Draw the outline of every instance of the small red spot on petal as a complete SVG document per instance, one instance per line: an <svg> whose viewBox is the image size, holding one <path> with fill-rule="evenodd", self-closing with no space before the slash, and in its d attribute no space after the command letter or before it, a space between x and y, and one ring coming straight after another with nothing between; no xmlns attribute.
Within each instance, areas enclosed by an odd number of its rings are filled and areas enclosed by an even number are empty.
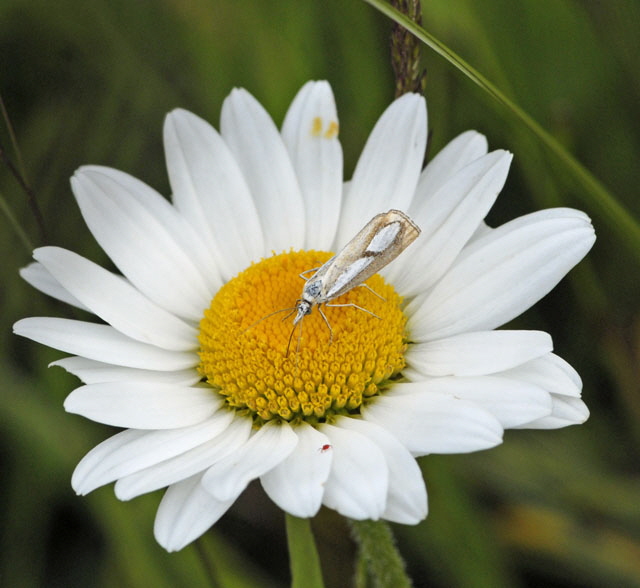
<svg viewBox="0 0 640 588"><path fill-rule="evenodd" d="M331 449L333 447L329 444L325 444L318 450L322 453L323 453Z"/></svg>

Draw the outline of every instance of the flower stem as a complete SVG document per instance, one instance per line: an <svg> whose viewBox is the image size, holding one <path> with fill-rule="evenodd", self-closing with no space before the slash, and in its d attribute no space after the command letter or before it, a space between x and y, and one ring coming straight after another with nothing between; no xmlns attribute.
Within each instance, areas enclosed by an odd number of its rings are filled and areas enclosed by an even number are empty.
<svg viewBox="0 0 640 588"><path fill-rule="evenodd" d="M323 588L324 586L319 557L317 552L313 535L311 530L310 519L301 519L285 513L287 537L289 551L292 580L291 588Z"/></svg>
<svg viewBox="0 0 640 588"><path fill-rule="evenodd" d="M416 92L424 95L426 83L426 70L421 69L421 44L418 39L400 24L394 23L391 35L391 61L395 77L395 96L398 97L409 92ZM420 0L392 0L392 5L418 25L422 25L422 12Z"/></svg>
<svg viewBox="0 0 640 588"><path fill-rule="evenodd" d="M404 562L397 548L391 531L387 523L383 521L357 521L349 520L352 534L359 548L359 557L367 562L369 571L377 588L410 588L412 583L406 572Z"/></svg>

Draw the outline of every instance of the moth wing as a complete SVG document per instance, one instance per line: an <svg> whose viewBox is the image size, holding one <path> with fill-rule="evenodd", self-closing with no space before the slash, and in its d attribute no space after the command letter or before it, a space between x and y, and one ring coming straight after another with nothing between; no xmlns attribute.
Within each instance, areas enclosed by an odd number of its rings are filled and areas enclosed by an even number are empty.
<svg viewBox="0 0 640 588"><path fill-rule="evenodd" d="M337 297L354 287L359 285L376 273L383 267L392 261L418 237L420 230L408 216L399 210L392 210L379 214L372 218L346 246L334 257L332 262L326 270L323 280L326 290L324 294L327 300Z"/></svg>
<svg viewBox="0 0 640 588"><path fill-rule="evenodd" d="M337 279L333 283L328 281L325 296L326 300L330 300L337 297L363 282L376 273L376 269L372 267L374 261L374 257L362 257L357 259L352 263L344 268L342 272L337 275Z"/></svg>
<svg viewBox="0 0 640 588"><path fill-rule="evenodd" d="M320 279L324 276L332 264L336 256L333 256L320 267L305 271L300 274L306 282L311 282L315 280ZM307 278L302 275L311 271L315 272Z"/></svg>

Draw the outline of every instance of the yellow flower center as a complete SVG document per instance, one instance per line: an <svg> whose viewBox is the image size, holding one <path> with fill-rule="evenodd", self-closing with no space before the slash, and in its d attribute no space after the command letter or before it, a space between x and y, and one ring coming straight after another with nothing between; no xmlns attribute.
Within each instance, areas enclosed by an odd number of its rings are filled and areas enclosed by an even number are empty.
<svg viewBox="0 0 640 588"><path fill-rule="evenodd" d="M405 365L404 352L406 348L405 317L400 307L401 298L378 274L366 281L368 287L356 287L321 307L330 328L316 307L294 327L293 320L295 307L305 283L300 274L321 265L330 258L329 252L301 251L275 255L252 265L222 287L213 299L200 324L200 371L205 379L224 399L229 408L251 416L257 427L272 419L292 421L325 422L335 415L357 413L364 400L379 393L386 383L398 375ZM334 304L354 306L330 306Z"/></svg>

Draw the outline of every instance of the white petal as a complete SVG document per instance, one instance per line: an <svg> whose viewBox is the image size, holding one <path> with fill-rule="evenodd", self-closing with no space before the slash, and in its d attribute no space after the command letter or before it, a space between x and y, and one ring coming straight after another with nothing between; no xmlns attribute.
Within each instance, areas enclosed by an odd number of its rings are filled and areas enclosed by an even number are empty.
<svg viewBox="0 0 640 588"><path fill-rule="evenodd" d="M228 509L235 500L221 501L216 499L204 489L201 483L201 474L171 486L166 492L158 508L154 526L154 535L159 544L169 552L178 551L200 536L212 526Z"/></svg>
<svg viewBox="0 0 640 588"><path fill-rule="evenodd" d="M463 250L455 264L429 294L418 297L408 305L409 325L414 340L420 341L444 338L461 332L491 329L501 325L522 313L550 291L574 265L580 261L592 246L595 239L593 228L587 216L573 209L552 209L529 215L510 222L475 241Z"/></svg>
<svg viewBox="0 0 640 588"><path fill-rule="evenodd" d="M553 394L570 396L579 398L582 390L582 382L578 373L563 359L553 353L549 353L544 356L533 360L512 369L501 372L501 376L533 384L540 387Z"/></svg>
<svg viewBox="0 0 640 588"><path fill-rule="evenodd" d="M357 520L371 519L378 520L385 511L389 480L389 471L383 452L376 444L360 433L324 423L319 430L329 437L333 455L331 471L326 485L323 503L344 516Z"/></svg>
<svg viewBox="0 0 640 588"><path fill-rule="evenodd" d="M200 375L194 368L174 371L162 371L131 368L113 365L77 356L72 356L49 363L49 367L55 366L60 367L79 378L85 384L126 381L142 381L187 386L191 386L202 380Z"/></svg>
<svg viewBox="0 0 640 588"><path fill-rule="evenodd" d="M108 326L67 319L44 317L30 317L19 321L13 325L15 333L56 349L95 360L122 366L163 371L172 371L194 367L200 362L196 353L170 351L135 341Z"/></svg>
<svg viewBox="0 0 640 588"><path fill-rule="evenodd" d="M539 357L551 351L553 347L550 335L541 331L525 331L505 330L503 331L484 331L460 334L448 338L409 345L405 357L408 365L427 376L444 376L448 375L469 376L491 374L512 368Z"/></svg>
<svg viewBox="0 0 640 588"><path fill-rule="evenodd" d="M88 310L83 304L74 297L64 288L55 279L44 267L42 264L36 262L30 264L19 271L21 277L28 283L40 291L58 300L84 310Z"/></svg>
<svg viewBox="0 0 640 588"><path fill-rule="evenodd" d="M505 151L495 151L476 160L457 172L434 193L421 193L419 187L409 215L423 231L412 247L410 255L404 256L386 268L383 274L405 296L412 296L423 292L435 284L449 268L476 230L493 205L506 180L512 158L511 154Z"/></svg>
<svg viewBox="0 0 640 588"><path fill-rule="evenodd" d="M221 400L211 389L204 387L183 387L163 384L142 382L117 382L86 385L76 389L66 398L64 405L67 412L78 414L95 421L120 427L147 429L168 429L184 427L199 423L210 417L220 406Z"/></svg>
<svg viewBox="0 0 640 588"><path fill-rule="evenodd" d="M426 144L427 128L426 103L422 97L415 94L405 94L390 105L382 115L370 135L355 169L349 190L344 201L337 241L339 245L345 245L370 218L391 208L407 210L415 190L424 158Z"/></svg>
<svg viewBox="0 0 640 588"><path fill-rule="evenodd" d="M307 424L303 423L293 429L298 437L298 444L289 456L260 478L261 484L268 495L280 508L293 515L302 518L306 518L314 516L321 506L324 489L331 467L333 452L328 437Z"/></svg>
<svg viewBox="0 0 640 588"><path fill-rule="evenodd" d="M190 228L184 219L158 194L134 178L107 168L92 167L79 169L72 179L72 187L84 218L94 237L124 275L150 299L176 315L194 320L201 320L204 309L209 305L212 294L223 284L213 262L205 269L195 262L198 252L206 249L194 236L190 241L194 243L189 250L180 241L178 236L187 234Z"/></svg>
<svg viewBox="0 0 640 588"><path fill-rule="evenodd" d="M524 424L515 428L530 429L555 429L583 423L589 418L589 411L586 405L581 399L572 397L552 395L552 411L550 415Z"/></svg>
<svg viewBox="0 0 640 588"><path fill-rule="evenodd" d="M119 191L126 190L126 199L135 201L146 213L152 217L152 224L155 232L157 224L160 228L157 235L164 241L167 233L181 251L185 253L198 274L198 279L205 283L208 291L215 292L221 286L220 275L214 258L210 253L209 248L205 246L205 242L188 221L169 201L152 188L140 180L126 173L113 168L95 165L84 165L77 171L81 173L89 172L109 179L118 186ZM193 271L190 264L188 271Z"/></svg>
<svg viewBox="0 0 640 588"><path fill-rule="evenodd" d="M384 395L376 398L361 410L364 419L378 424L390 432L415 455L422 455L432 453L464 453L493 447L501 443L503 429L498 420L488 411L469 401L447 394L430 391L430 382L397 384Z"/></svg>
<svg viewBox="0 0 640 588"><path fill-rule="evenodd" d="M425 375L421 373L412 367L407 365L402 371L403 380L410 382L420 383L425 381Z"/></svg>
<svg viewBox="0 0 640 588"><path fill-rule="evenodd" d="M278 252L303 247L305 232L305 214L302 196L292 164L281 137L275 125L263 107L245 89L235 89L223 103L221 115L221 133L239 165L246 179L259 213L265 237L265 250Z"/></svg>
<svg viewBox="0 0 640 588"><path fill-rule="evenodd" d="M416 193L425 195L434 193L456 173L473 161L487 154L488 144L485 136L473 130L469 130L460 134L452 140L442 149L438 152L425 168L420 177ZM414 205L419 205L420 201L414 201L409 211L413 211Z"/></svg>
<svg viewBox="0 0 640 588"><path fill-rule="evenodd" d="M123 431L99 444L82 459L77 466L72 477L72 486L77 493L84 495L103 485L173 457L178 456L191 449L218 435L227 428L233 417L232 412L220 411L198 425L178 429L146 431L133 429Z"/></svg>
<svg viewBox="0 0 640 588"><path fill-rule="evenodd" d="M44 247L34 250L34 256L53 276L57 281L92 312L119 331L136 340L170 350L184 351L197 348L197 330L152 302L125 280L88 260L70 251L56 247Z"/></svg>
<svg viewBox="0 0 640 588"><path fill-rule="evenodd" d="M489 227L489 225L483 220L478 227L468 242L467 245L471 244L474 241L478 239L487 235L495 229Z"/></svg>
<svg viewBox="0 0 640 588"><path fill-rule="evenodd" d="M238 165L225 143L215 129L204 120L185 110L176 109L167 116L164 128L164 138L167 166L175 205L196 229L214 256L223 278L228 280L264 254L264 240L257 209L246 182Z"/></svg>
<svg viewBox="0 0 640 588"><path fill-rule="evenodd" d="M251 432L251 419L239 417L235 419L223 432L203 444L177 456L127 476L119 479L115 486L115 494L121 500L127 500L148 492L173 484L205 470L215 463L232 454L246 442Z"/></svg>
<svg viewBox="0 0 640 588"><path fill-rule="evenodd" d="M215 260L211 257L200 236L189 222L167 199L145 183L131 175L110 167L95 165L84 165L77 171L93 173L109 178L122 189L126 190L128 199L133 199L153 216L154 222L164 227L163 232L168 231L180 249L188 253L189 257L198 269L210 288L216 290L219 286L219 276L212 264Z"/></svg>
<svg viewBox="0 0 640 588"><path fill-rule="evenodd" d="M325 81L307 82L294 98L283 123L282 136L297 175L305 207L306 219L306 232L305 249L330 250L335 236L341 206L343 162L342 151L338 137L338 120L334 97L329 84Z"/></svg>
<svg viewBox="0 0 640 588"><path fill-rule="evenodd" d="M239 449L207 470L203 478L203 485L214 496L220 500L228 500L238 496L251 481L263 475L284 460L295 448L298 441L298 437L287 423L279 424L266 423Z"/></svg>
<svg viewBox="0 0 640 588"><path fill-rule="evenodd" d="M548 392L541 388L530 384L496 376L476 376L474 377L445 377L425 380L424 387L431 393L448 394L457 398L474 403L497 418L503 428L512 428L522 424L547 415L551 413L551 398ZM394 390L397 395L403 393L404 384L399 384ZM413 390L415 384L410 384L409 392Z"/></svg>
<svg viewBox="0 0 640 588"><path fill-rule="evenodd" d="M421 471L416 461L405 447L392 435L379 425L368 421L346 417L339 417L336 422L336 426L361 433L371 440L383 452L389 471L389 485L385 510L381 518L403 524L416 524L427 516L427 494Z"/></svg>

